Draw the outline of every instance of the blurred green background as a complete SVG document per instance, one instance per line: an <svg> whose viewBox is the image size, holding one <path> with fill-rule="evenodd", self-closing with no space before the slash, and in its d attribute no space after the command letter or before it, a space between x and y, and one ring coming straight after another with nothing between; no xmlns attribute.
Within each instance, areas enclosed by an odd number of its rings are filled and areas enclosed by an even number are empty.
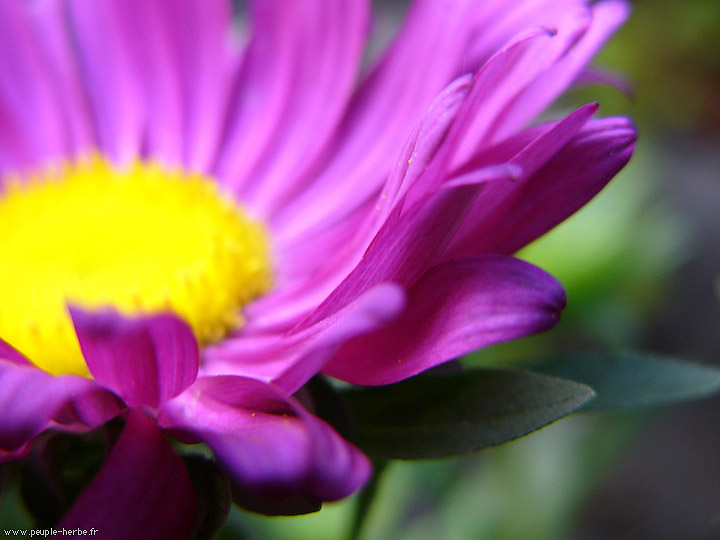
<svg viewBox="0 0 720 540"><path fill-rule="evenodd" d="M638 125L639 141L632 162L591 204L561 226L519 254L560 278L568 293L568 305L561 324L549 333L480 351L466 360L474 365L503 364L540 358L561 351L641 349L710 363L720 363L720 311L716 281L720 268L720 27L720 1L703 0L687 3L674 0L633 1L633 16L596 60L596 65L613 71L627 79L633 88L630 96L613 88L595 86L572 91L557 107L562 112L585 102L600 100L600 115L629 115ZM706 540L720 539L720 399L631 414L578 414L515 442L474 455L436 461L391 463L381 478L377 495L360 536L362 540ZM347 538L358 498L327 505L319 514L295 518L266 518L234 510L220 540L331 540ZM394 11L403 2L376 2L378 8Z"/></svg>

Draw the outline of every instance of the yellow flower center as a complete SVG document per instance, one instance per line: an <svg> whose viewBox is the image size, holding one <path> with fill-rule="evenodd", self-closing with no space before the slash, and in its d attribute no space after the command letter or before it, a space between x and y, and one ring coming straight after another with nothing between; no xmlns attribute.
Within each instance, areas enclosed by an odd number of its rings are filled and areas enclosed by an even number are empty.
<svg viewBox="0 0 720 540"><path fill-rule="evenodd" d="M41 368L53 374L71 373L89 375L66 306L72 304L91 309L110 306L127 315L171 310L189 323L201 345L216 341L243 323L239 308L269 289L271 277L268 237L263 226L251 219L231 201L219 193L215 182L200 175L171 170L154 163L135 163L120 170L101 158L97 157L45 172L23 181L8 181L0 199L0 336Z"/></svg>

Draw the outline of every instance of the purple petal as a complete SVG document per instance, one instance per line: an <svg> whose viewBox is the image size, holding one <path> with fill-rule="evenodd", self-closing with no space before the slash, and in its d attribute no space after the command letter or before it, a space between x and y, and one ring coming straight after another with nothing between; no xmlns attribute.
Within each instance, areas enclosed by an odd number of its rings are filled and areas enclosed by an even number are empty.
<svg viewBox="0 0 720 540"><path fill-rule="evenodd" d="M7 360L13 363L18 365L31 366L31 362L23 355L18 351L0 338L0 360Z"/></svg>
<svg viewBox="0 0 720 540"><path fill-rule="evenodd" d="M98 537L109 540L125 540L133 538L148 540L185 540L193 528L196 510L196 498L182 459L175 454L170 443L153 420L136 411L131 411L124 429L102 468L76 501L57 528L72 529L99 529Z"/></svg>
<svg viewBox="0 0 720 540"><path fill-rule="evenodd" d="M32 9L38 39L48 59L47 72L52 78L51 89L58 97L60 104L60 112L63 116L71 150L68 157L77 157L97 148L94 120L88 107L86 92L83 86L78 61L66 20L66 7L61 0L33 2Z"/></svg>
<svg viewBox="0 0 720 540"><path fill-rule="evenodd" d="M141 147L144 124L144 106L139 75L133 66L131 49L127 42L129 37L123 34L119 17L120 11L127 8L127 3L119 0L97 0L90 2L82 0L68 0L65 5L71 34L75 40L80 68L95 122L100 150L118 163L126 163L137 156Z"/></svg>
<svg viewBox="0 0 720 540"><path fill-rule="evenodd" d="M62 104L54 90L48 67L48 59L39 45L28 7L18 0L8 0L0 3L0 71L3 75L0 81L0 144L6 153L0 154L0 167L20 168L57 159L69 148L61 110Z"/></svg>
<svg viewBox="0 0 720 540"><path fill-rule="evenodd" d="M595 4L592 9L590 23L585 32L576 41L570 28L569 42L573 44L556 63L544 71L530 84L523 88L510 104L487 130L494 141L505 138L531 121L548 106L563 92L569 88L605 41L615 32L628 16L629 7L625 1L610 0Z"/></svg>
<svg viewBox="0 0 720 540"><path fill-rule="evenodd" d="M99 383L113 390L131 406L146 406L155 408L179 394L194 382L199 364L199 353L198 346L192 331L186 323L174 315L162 314L145 317L127 318L113 312L91 313L72 306L70 311L84 357L91 373Z"/></svg>
<svg viewBox="0 0 720 540"><path fill-rule="evenodd" d="M6 451L0 448L0 464L21 459L25 457L29 453L31 449L31 441L27 442L15 450L11 451Z"/></svg>
<svg viewBox="0 0 720 540"><path fill-rule="evenodd" d="M489 252L511 254L552 228L584 205L618 173L630 158L636 137L635 129L627 119L612 118L589 121L568 143L529 178L522 182L502 186L495 184L483 192L444 258L448 259L463 255Z"/></svg>
<svg viewBox="0 0 720 540"><path fill-rule="evenodd" d="M373 385L396 382L441 363L490 344L525 336L550 328L558 322L565 300L563 289L556 280L538 268L519 260L500 256L480 256L453 260L432 268L408 291L409 303L402 315L386 327L348 341L324 369L326 373L356 384Z"/></svg>
<svg viewBox="0 0 720 540"><path fill-rule="evenodd" d="M512 179L517 175L517 170L494 168L494 175L468 175L466 185L448 184L444 193L433 194L447 177L450 164L457 159L456 154L475 135L471 130L477 118L492 119L493 114L505 103L506 90L521 79L530 79L542 68L537 56L544 58L549 35L546 31L533 31L518 36L484 65L469 87L466 79L460 78L438 97L423 123L411 138L399 166L391 176L374 209L367 208L371 219L355 232L358 236L347 242L343 252L345 265L329 264L315 272L312 283L314 287L326 289L349 271L384 220L388 220L373 239L371 246L346 280L335 289L318 311L305 320L304 324L313 324L350 300L366 288L382 282L396 282L408 285L432 264L457 229L478 190L477 186L470 185L470 180L488 182L490 177ZM313 255L316 251L300 240L306 253ZM269 306L268 301L259 303L266 310ZM318 200L327 202L327 195L323 194ZM299 308L307 305L304 301L296 303ZM297 234L296 224L288 229ZM263 313L265 322L272 317ZM318 210L312 220L324 211ZM503 163L497 160L487 165ZM324 228L331 228L326 221ZM292 243L299 243L296 236Z"/></svg>
<svg viewBox="0 0 720 540"><path fill-rule="evenodd" d="M232 188L261 215L267 215L296 191L309 172L308 168L321 156L333 134L350 97L362 57L369 16L369 2L354 0L308 0L288 3L282 0L255 0L251 5L253 36L241 75L236 118L220 170L223 177L232 180Z"/></svg>
<svg viewBox="0 0 720 540"><path fill-rule="evenodd" d="M461 75L475 72L505 43L517 33L552 21L568 9L585 4L576 0L535 2L531 8L524 2L515 4L499 1L462 0L451 2L424 0L415 2L398 37L355 95L340 130L330 162L300 196L296 197L278 219L291 231L321 228L327 220L337 221L364 203L380 189L388 173L388 167L401 152L408 135L437 94L452 80ZM319 200L343 200L343 204L314 204Z"/></svg>
<svg viewBox="0 0 720 540"><path fill-rule="evenodd" d="M454 82L439 95L428 110L426 115L410 137L401 156L395 160L396 165L389 178L386 187L373 206L369 206L355 216L331 223L305 238L278 238L279 266L276 270L277 280L284 284L275 295L271 294L248 307L247 312L250 327L255 328L288 324L288 320L293 318L297 320L320 303L358 262L378 229L389 216L398 199L401 189L406 189L422 174L442 143L461 103L470 89L470 77L464 77ZM334 203L325 195L310 204L318 207Z"/></svg>
<svg viewBox="0 0 720 540"><path fill-rule="evenodd" d="M240 54L237 46L233 39L233 4L227 0L160 0L160 23L165 25L181 94L183 133L174 135L182 141L184 167L189 170L209 171L216 159L225 125L228 105L233 80L236 76Z"/></svg>
<svg viewBox="0 0 720 540"><path fill-rule="evenodd" d="M113 399L108 396L102 396L103 392L94 381L76 376L67 376L55 377L34 367L14 364L5 360L0 360L0 451L6 452L16 450L54 423L55 419L62 417L65 424L69 419L66 408L77 406L78 414L74 420L82 422L91 427L107 420L118 413L118 407L112 408ZM98 406L102 402L104 409Z"/></svg>
<svg viewBox="0 0 720 540"><path fill-rule="evenodd" d="M209 348L204 351L203 374L232 374L272 381L289 393L293 393L319 371L344 342L353 337L372 331L385 325L403 310L406 296L400 287L390 284L382 284L369 290L343 309L314 325L287 334L228 340L218 348Z"/></svg>
<svg viewBox="0 0 720 540"><path fill-rule="evenodd" d="M344 440L324 422L308 413L294 400L275 387L256 380L232 376L200 378L187 392L166 404L160 416L161 425L193 439L201 439L212 449L217 459L230 473L238 490L253 499L266 502L303 499L318 502L343 498L359 488L370 477L370 464L362 453Z"/></svg>
<svg viewBox="0 0 720 540"><path fill-rule="evenodd" d="M143 102L143 114L146 127L144 149L150 157L160 160L166 164L176 166L182 163L183 110L181 100L181 86L179 78L177 56L169 30L168 23L176 20L177 16L171 16L182 2L175 2L175 7L157 1L119 5L114 9L116 30L122 39L127 52L132 71L137 74L137 79L130 83L135 84L141 81L139 94Z"/></svg>
<svg viewBox="0 0 720 540"><path fill-rule="evenodd" d="M420 158L421 173L402 178L400 186L390 186L391 195L398 191L401 195L359 263L345 280L337 287L323 304L302 323L312 324L348 303L368 288L382 282L394 282L408 287L433 263L454 235L481 188L469 182L439 189L448 172L449 165L475 115L482 107L496 80L503 77L503 69L525 63L526 57L546 32L532 32L519 37L491 59L475 77L470 91L462 102L451 109L453 121L448 125L441 122L445 133L440 141L431 141L432 151L413 158ZM497 180L506 179L515 171L496 169ZM489 181L488 177L480 175L476 178L483 183ZM456 86L460 89L464 86L461 79ZM415 168L410 166L408 172Z"/></svg>
<svg viewBox="0 0 720 540"><path fill-rule="evenodd" d="M329 316L356 299L363 292L380 283L395 283L408 288L434 263L453 237L480 190L480 185L469 184L450 187L425 196L400 216L400 206L379 232L359 263L349 275L302 324L310 325ZM512 171L502 169L499 174L512 174Z"/></svg>

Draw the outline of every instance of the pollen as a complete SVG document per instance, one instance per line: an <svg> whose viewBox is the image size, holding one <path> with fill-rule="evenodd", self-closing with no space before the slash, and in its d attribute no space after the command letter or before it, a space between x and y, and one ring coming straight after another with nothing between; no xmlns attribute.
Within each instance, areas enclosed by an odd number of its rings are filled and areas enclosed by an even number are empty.
<svg viewBox="0 0 720 540"><path fill-rule="evenodd" d="M268 290L272 279L269 238L266 228L220 192L216 182L201 175L167 168L156 163L136 162L119 169L99 156L43 171L27 178L4 179L0 207L0 336L43 370L55 374L89 375L68 311L68 304L90 309L111 308L130 316L169 310L190 324L201 346L215 342L243 324L242 307Z"/></svg>

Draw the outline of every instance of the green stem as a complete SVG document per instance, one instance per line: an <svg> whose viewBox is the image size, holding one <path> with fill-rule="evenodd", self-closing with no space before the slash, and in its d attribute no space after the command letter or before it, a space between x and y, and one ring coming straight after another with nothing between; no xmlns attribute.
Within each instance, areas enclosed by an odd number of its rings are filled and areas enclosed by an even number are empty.
<svg viewBox="0 0 720 540"><path fill-rule="evenodd" d="M378 490L381 476L386 469L388 461L374 461L374 473L369 483L359 495L357 506L352 526L347 540L360 540L362 529L366 522L370 510Z"/></svg>

